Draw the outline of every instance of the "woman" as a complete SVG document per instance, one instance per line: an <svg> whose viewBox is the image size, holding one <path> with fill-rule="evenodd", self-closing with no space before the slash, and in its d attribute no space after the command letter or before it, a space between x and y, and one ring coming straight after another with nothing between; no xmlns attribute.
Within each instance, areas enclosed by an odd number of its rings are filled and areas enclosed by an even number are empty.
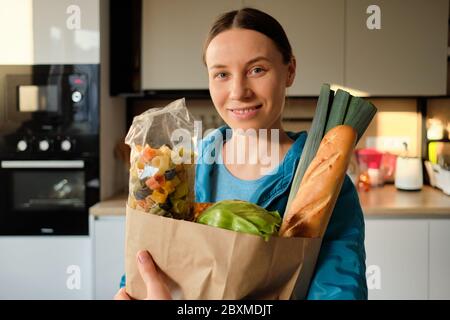
<svg viewBox="0 0 450 320"><path fill-rule="evenodd" d="M227 125L216 130L204 138L196 175L196 202L213 202L225 199L240 199L253 202L269 210L277 210L284 215L291 184L306 138L306 132L295 133L285 132L282 127L281 119L285 101L286 88L291 86L295 77L296 61L284 30L274 18L256 9L246 8L223 14L212 26L204 48L203 59L208 71L210 92L215 108ZM350 179L346 178L325 234L314 274L309 289L307 299L368 299L365 273L364 220L357 193ZM140 251L137 258L141 274L147 286L149 299L166 299L171 297L147 251ZM275 146L268 155L271 161L269 165L257 157L256 161L248 161L261 144ZM245 154L245 162L236 163L229 154ZM116 299L130 299L123 288L116 294ZM211 155L212 149L216 161L212 163L201 160ZM272 129L263 134L259 129ZM231 135L226 133L229 128L233 129ZM255 132L257 136L249 134L245 132ZM217 140L222 143L217 149Z"/></svg>

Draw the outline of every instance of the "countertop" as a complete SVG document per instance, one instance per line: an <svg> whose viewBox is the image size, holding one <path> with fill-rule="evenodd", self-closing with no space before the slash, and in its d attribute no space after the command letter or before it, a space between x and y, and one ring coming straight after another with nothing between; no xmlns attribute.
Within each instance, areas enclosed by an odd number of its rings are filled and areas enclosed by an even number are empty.
<svg viewBox="0 0 450 320"><path fill-rule="evenodd" d="M95 217L104 216L125 216L125 210L127 198L127 194L121 193L109 199L100 202L89 208L89 213Z"/></svg>
<svg viewBox="0 0 450 320"><path fill-rule="evenodd" d="M429 186L425 186L421 191L399 191L392 185L386 185L385 187L373 188L368 192L363 192L359 193L359 197L364 214L366 218L388 217L413 218L450 218L450 197L440 191ZM112 198L98 203L90 208L90 214L96 217L105 216L121 216L125 215L125 207L127 196L126 194L120 194Z"/></svg>
<svg viewBox="0 0 450 320"><path fill-rule="evenodd" d="M429 217L436 218L445 217L450 218L450 196L445 195L442 191L429 186L424 186L421 191L400 191L396 189L394 185L387 185L379 188L372 188L369 192L359 192L360 202L366 217L386 216L395 217Z"/></svg>

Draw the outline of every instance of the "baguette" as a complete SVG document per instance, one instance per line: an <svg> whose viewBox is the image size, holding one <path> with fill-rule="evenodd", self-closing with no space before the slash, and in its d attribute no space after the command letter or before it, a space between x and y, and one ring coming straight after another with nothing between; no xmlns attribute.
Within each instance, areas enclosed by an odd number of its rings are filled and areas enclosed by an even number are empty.
<svg viewBox="0 0 450 320"><path fill-rule="evenodd" d="M339 125L330 130L323 138L316 155L307 169L301 183L297 193L284 217L279 233L280 236L287 237L303 237L312 238L323 237L344 180L346 172L357 137L357 132L351 127L347 125Z"/></svg>

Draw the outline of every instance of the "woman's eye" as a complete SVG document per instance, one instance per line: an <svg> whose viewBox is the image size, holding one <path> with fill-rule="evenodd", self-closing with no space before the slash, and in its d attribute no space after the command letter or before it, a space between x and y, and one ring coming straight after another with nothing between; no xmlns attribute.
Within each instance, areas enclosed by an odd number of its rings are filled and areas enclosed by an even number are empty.
<svg viewBox="0 0 450 320"><path fill-rule="evenodd" d="M225 78L227 74L224 72L220 72L216 74L215 73L215 78L222 79L224 79Z"/></svg>
<svg viewBox="0 0 450 320"><path fill-rule="evenodd" d="M259 74L264 72L265 70L263 68L259 67L256 67L251 70L251 74Z"/></svg>

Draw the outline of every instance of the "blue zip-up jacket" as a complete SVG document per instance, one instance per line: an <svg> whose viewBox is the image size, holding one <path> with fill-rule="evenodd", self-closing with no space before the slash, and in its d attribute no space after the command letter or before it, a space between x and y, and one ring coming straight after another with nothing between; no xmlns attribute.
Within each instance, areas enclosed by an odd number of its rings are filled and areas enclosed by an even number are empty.
<svg viewBox="0 0 450 320"><path fill-rule="evenodd" d="M355 187L348 176L346 176L324 237L316 266L316 270L311 282L307 299L367 299L364 235L365 228L363 214ZM257 190L249 200L269 210L277 210L282 216L285 210L291 185L307 136L306 132L294 133L288 132L289 136L295 141L290 150L285 157L280 168L283 177L280 183L280 179L267 180L267 185ZM199 157L196 169L196 202L211 202L212 176L214 165L210 162L216 155L219 146L226 138L226 131L229 127L223 126L210 134L202 140L199 150ZM222 186L228 188L233 186Z"/></svg>

